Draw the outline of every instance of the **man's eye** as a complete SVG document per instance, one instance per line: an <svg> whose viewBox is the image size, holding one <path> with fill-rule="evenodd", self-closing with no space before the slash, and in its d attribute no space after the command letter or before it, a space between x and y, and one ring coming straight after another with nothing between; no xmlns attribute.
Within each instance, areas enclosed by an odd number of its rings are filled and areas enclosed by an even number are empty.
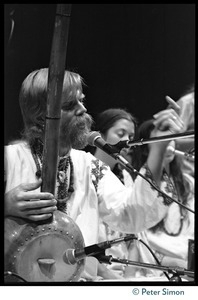
<svg viewBox="0 0 198 300"><path fill-rule="evenodd" d="M68 102L66 103L63 105L62 105L61 109L64 110L69 110L73 108L74 104L72 102Z"/></svg>

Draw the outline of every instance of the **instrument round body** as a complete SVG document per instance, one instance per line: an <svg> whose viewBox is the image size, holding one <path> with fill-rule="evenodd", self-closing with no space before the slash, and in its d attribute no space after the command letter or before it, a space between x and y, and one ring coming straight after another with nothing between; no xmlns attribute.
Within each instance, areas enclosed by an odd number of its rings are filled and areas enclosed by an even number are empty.
<svg viewBox="0 0 198 300"><path fill-rule="evenodd" d="M4 271L8 273L10 272L18 275L28 282L60 282L77 281L79 280L84 269L85 259L80 260L72 266L65 259L65 253L67 249L81 249L85 246L82 234L77 224L67 215L59 211L55 211L51 222L39 222L41 223L31 222L18 218L6 218L5 223L4 252L5 256ZM16 277L11 279L11 281L18 281ZM7 282L10 276L7 276Z"/></svg>

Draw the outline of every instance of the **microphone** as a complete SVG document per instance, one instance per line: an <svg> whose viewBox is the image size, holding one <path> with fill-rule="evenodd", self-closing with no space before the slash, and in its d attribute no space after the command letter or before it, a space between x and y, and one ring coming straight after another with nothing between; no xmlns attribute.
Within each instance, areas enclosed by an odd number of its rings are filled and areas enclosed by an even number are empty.
<svg viewBox="0 0 198 300"><path fill-rule="evenodd" d="M194 155L190 153L186 152L184 152L177 150L171 146L167 146L169 147L167 149L171 150L174 154L180 156L178 157L182 157L189 161L194 162Z"/></svg>
<svg viewBox="0 0 198 300"><path fill-rule="evenodd" d="M67 249L64 254L63 257L64 262L72 265L88 256L92 256L96 257L100 254L104 254L104 250L111 247L111 245L125 241L125 242L133 239L137 239L135 235L133 234L120 238L109 241L102 242L97 244L95 244L85 247L82 249Z"/></svg>
<svg viewBox="0 0 198 300"><path fill-rule="evenodd" d="M105 152L110 155L115 153L116 152L112 145L110 145L103 140L100 133L96 131L95 131L88 133L87 141L90 146L95 146L99 148Z"/></svg>
<svg viewBox="0 0 198 300"><path fill-rule="evenodd" d="M94 132L90 132L87 137L87 141L90 146L95 146L99 148L111 156L121 164L130 172L137 172L125 158L121 155L119 153L120 150L115 146L118 144L114 145L110 145L103 140L99 132L93 131Z"/></svg>
<svg viewBox="0 0 198 300"><path fill-rule="evenodd" d="M187 152L183 152L178 150L176 150L174 151L175 155L177 155L181 157L183 157L187 160L193 162L194 162L195 155L194 157L194 155Z"/></svg>

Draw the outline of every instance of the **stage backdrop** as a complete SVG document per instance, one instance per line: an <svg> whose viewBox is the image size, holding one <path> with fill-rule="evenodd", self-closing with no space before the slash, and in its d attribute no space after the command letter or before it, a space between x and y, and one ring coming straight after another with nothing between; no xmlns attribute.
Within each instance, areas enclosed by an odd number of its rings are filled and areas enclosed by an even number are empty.
<svg viewBox="0 0 198 300"><path fill-rule="evenodd" d="M84 79L86 84L84 91L86 95L86 105L89 113L94 117L99 112L110 107L119 107L126 108L137 117L140 123L144 120L151 117L154 113L166 107L165 94L176 100L195 80L195 4L72 4L71 20L69 34L68 50L66 61L66 68L73 71L79 72ZM19 90L23 79L33 70L49 66L50 55L56 8L56 4L5 4L5 37L4 41L5 59L5 70L4 74L5 82L4 104L5 130L5 144L12 139L20 137L20 132L23 127L18 101Z"/></svg>

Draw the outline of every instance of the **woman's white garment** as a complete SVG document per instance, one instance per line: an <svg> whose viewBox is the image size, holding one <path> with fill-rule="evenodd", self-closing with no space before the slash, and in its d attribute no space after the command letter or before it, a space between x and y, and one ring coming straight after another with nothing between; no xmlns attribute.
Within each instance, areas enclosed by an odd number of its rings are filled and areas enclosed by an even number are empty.
<svg viewBox="0 0 198 300"><path fill-rule="evenodd" d="M106 249L105 253L106 255L110 255L114 258L124 259L128 259L129 257L129 252L130 250L130 253L132 248L133 256L135 252L136 255L132 257L137 261L137 258L139 258L139 253L135 250L135 246L136 240L132 240L127 242L122 242L115 244L113 244L111 248L107 249ZM99 231L99 241L102 242L107 240L109 241L120 238L121 238L127 235L126 234L122 232L115 230L114 230L106 223L100 218ZM117 276L125 277L125 270L126 266L125 264L117 263L113 263L111 264L105 264L105 266L115 274L119 275ZM134 183L130 174L124 169L122 171L124 185L128 188L133 188ZM130 276L132 276L133 271L131 268Z"/></svg>
<svg viewBox="0 0 198 300"><path fill-rule="evenodd" d="M79 227L83 235L86 247L92 244L98 243L99 221L99 215L112 229L129 233L136 233L153 226L165 216L167 209L163 202L163 198L159 196L157 192L151 188L147 182L139 177L136 181L132 188L126 188L111 171L109 167L102 168L102 173L98 182L97 191L93 183L94 177L94 163L95 157L89 153L83 151L71 149L71 156L74 167L74 190L67 204L67 213L76 223ZM36 166L29 147L26 143L22 142L5 147L5 165L6 193L21 183L28 183L35 182L36 178ZM97 274L97 265L98 261L93 257L87 257L86 262L85 274L92 279L96 278Z"/></svg>
<svg viewBox="0 0 198 300"><path fill-rule="evenodd" d="M158 229L155 233L149 229L141 232L136 235L139 240L133 240L130 242L124 242L114 245L109 249L106 250L106 255L111 255L115 258L126 259L130 260L132 264L127 266L123 264L115 263L106 266L109 270L129 280L133 280L133 277L141 277L144 281L144 276L156 278L164 275L163 272L153 268L141 268L132 263L145 263L153 265L157 265L156 261L151 253L145 245L148 245L157 257L158 258L167 258L162 261L162 266L165 262L165 266L179 266L187 269L188 249L188 239L194 239L194 214L188 211L186 217L183 221L183 226L179 236L170 236L164 231ZM177 232L180 226L181 219L180 208L178 204L173 201L168 208L164 221L167 229L171 232ZM111 240L125 236L125 234L111 229L107 224L100 220L100 230L99 239L100 241ZM184 174L186 180L190 181L191 191L188 198L187 206L194 210L194 178L188 174ZM129 174L125 169L123 171L125 186L133 188L134 183ZM162 180L161 189L170 196L173 197L172 193L167 192L167 182Z"/></svg>
<svg viewBox="0 0 198 300"><path fill-rule="evenodd" d="M175 267L179 267L187 269L188 265L188 249L189 239L194 240L194 214L186 209L186 215L183 221L183 225L180 233L176 236L172 236L162 229L164 228L158 228L154 233L150 228L138 234L138 238L140 239L149 246L160 261L162 266ZM172 202L168 208L168 210L164 219L164 225L166 229L170 233L177 233L180 227L181 222L181 218L180 207L176 202ZM138 245L139 251L139 256L140 262L142 262L156 265L157 264L154 258L151 254L140 241ZM191 187L186 206L194 211L194 178L187 174L183 174L185 179L189 181ZM164 276L163 271L156 270L152 269L141 269L137 270L136 277L149 276L156 276L154 277ZM161 188L170 196L173 197L172 193L169 193L166 188L167 182L162 180L162 184ZM128 272L128 273L130 277L130 272ZM131 251L132 255L134 253Z"/></svg>
<svg viewBox="0 0 198 300"><path fill-rule="evenodd" d="M109 264L105 265L111 271L124 279L128 280L132 280L136 277L155 276L159 276L158 272L153 271L148 268L146 272L140 270L140 266L134 265L137 263L154 263L150 254L149 250L145 246L145 245L136 239L140 239L144 241L144 243L148 244L148 242L144 232L136 233L136 238L130 241L118 243L113 245L110 249L105 250L106 255L110 255L114 258L125 259L131 261L131 265L126 266L126 264L116 263ZM112 240L125 236L127 235L123 233L118 231L113 230L104 222L100 218L99 237L99 241ZM123 177L124 185L128 188L133 189L134 182L130 174L123 168ZM133 266L133 261L135 263Z"/></svg>
<svg viewBox="0 0 198 300"><path fill-rule="evenodd" d="M184 218L181 215L179 205L174 202L170 205L164 220L164 225L166 229L170 233L177 233L182 221L181 218L183 218L183 224L181 231L177 236L172 236L166 233L163 228L161 229L157 229L155 233L149 229L145 231L145 234L151 247L156 251L158 255L160 254L162 258L162 265L165 264L171 266L175 264L182 267L187 268L188 256L188 240L190 239L194 240L194 214L186 209L186 215ZM183 174L185 179L189 181L191 187L186 206L194 211L194 178L187 174ZM178 258L178 263L176 262Z"/></svg>

